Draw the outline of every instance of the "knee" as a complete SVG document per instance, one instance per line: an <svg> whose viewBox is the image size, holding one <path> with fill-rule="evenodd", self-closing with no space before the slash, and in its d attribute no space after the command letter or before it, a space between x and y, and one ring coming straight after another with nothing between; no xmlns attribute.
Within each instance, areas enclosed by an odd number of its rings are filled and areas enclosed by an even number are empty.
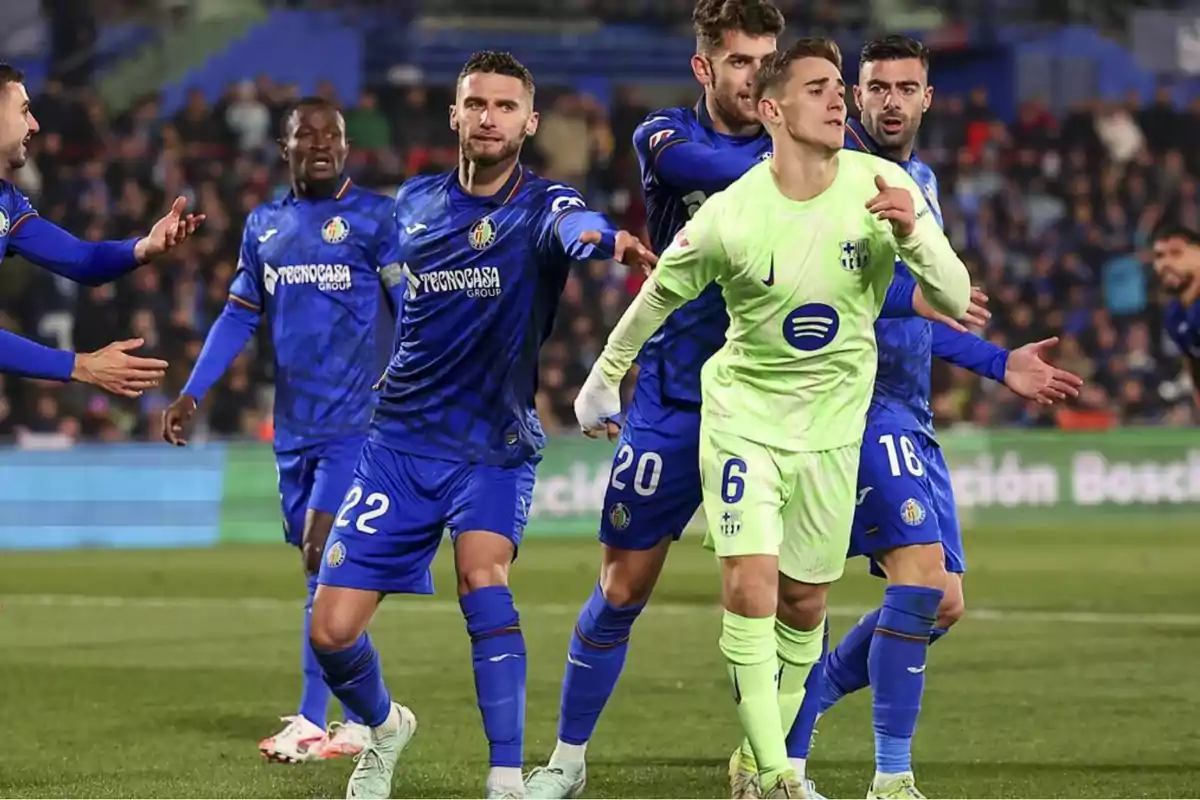
<svg viewBox="0 0 1200 800"><path fill-rule="evenodd" d="M339 619L336 615L328 614L319 615L314 613L310 626L310 643L315 649L325 652L335 652L349 648L362 635L362 629L347 618Z"/></svg>
<svg viewBox="0 0 1200 800"><path fill-rule="evenodd" d="M807 584L786 580L781 583L777 613L777 617L790 628L799 631L811 631L822 626L826 612L827 585Z"/></svg>
<svg viewBox="0 0 1200 800"><path fill-rule="evenodd" d="M965 601L961 595L953 595L948 592L939 605L938 609L936 627L946 631L962 619L965 614Z"/></svg>
<svg viewBox="0 0 1200 800"><path fill-rule="evenodd" d="M723 575L723 601L726 609L744 617L757 618L773 616L776 612L778 589L778 574L774 559L758 556L741 556L722 559Z"/></svg>
<svg viewBox="0 0 1200 800"><path fill-rule="evenodd" d="M945 591L947 584L944 553L940 544L911 546L898 548L880 556L879 560L891 584L896 585L918 586Z"/></svg>
<svg viewBox="0 0 1200 800"><path fill-rule="evenodd" d="M492 564L482 564L460 569L458 573L458 593L460 597L484 588L508 585L509 564Z"/></svg>

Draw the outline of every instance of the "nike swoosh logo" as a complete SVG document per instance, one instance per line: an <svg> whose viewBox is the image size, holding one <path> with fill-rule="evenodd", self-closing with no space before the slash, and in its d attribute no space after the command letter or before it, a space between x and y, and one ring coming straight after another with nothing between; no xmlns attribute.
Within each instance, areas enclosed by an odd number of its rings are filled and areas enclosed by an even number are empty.
<svg viewBox="0 0 1200 800"><path fill-rule="evenodd" d="M488 661L493 663L497 663L509 658L519 658L518 654L512 653L504 653L489 658Z"/></svg>
<svg viewBox="0 0 1200 800"><path fill-rule="evenodd" d="M920 674L924 672L926 668L926 665L922 665L918 667L907 667L907 671L913 674Z"/></svg>
<svg viewBox="0 0 1200 800"><path fill-rule="evenodd" d="M769 273L767 278L762 280L763 284L768 287L773 287L775 280L775 272L774 257L772 256Z"/></svg>
<svg viewBox="0 0 1200 800"><path fill-rule="evenodd" d="M869 486L863 488L859 491L856 503L857 506L861 506L863 503L867 495L872 491L874 487Z"/></svg>
<svg viewBox="0 0 1200 800"><path fill-rule="evenodd" d="M257 238L259 243L265 243L277 233L277 229L269 229Z"/></svg>
<svg viewBox="0 0 1200 800"><path fill-rule="evenodd" d="M569 664L583 668L588 669L592 669L592 666L585 663L577 659L570 655L569 654L567 659Z"/></svg>
<svg viewBox="0 0 1200 800"><path fill-rule="evenodd" d="M423 223L416 223L405 228L406 233L410 235L414 235L419 232L427 229L427 225Z"/></svg>

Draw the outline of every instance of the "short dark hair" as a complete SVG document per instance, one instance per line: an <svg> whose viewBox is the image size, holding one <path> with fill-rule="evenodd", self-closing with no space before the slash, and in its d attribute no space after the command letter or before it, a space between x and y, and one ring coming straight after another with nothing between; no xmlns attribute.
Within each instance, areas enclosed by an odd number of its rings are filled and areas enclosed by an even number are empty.
<svg viewBox="0 0 1200 800"><path fill-rule="evenodd" d="M25 83L25 75L22 70L5 62L0 62L0 89L10 83Z"/></svg>
<svg viewBox="0 0 1200 800"><path fill-rule="evenodd" d="M1171 222L1160 225L1153 234L1153 241L1157 242L1175 238L1181 238L1190 245L1196 246L1200 246L1200 231L1180 223Z"/></svg>
<svg viewBox="0 0 1200 800"><path fill-rule="evenodd" d="M709 52L721 47L725 32L736 31L751 36L779 36L785 29L785 20L783 14L769 0L698 0L693 13L693 25L698 51Z"/></svg>
<svg viewBox="0 0 1200 800"><path fill-rule="evenodd" d="M865 64L871 62L918 59L927 70L930 63L930 53L924 44L913 38L899 34L889 34L881 38L870 40L863 46L860 56L860 63Z"/></svg>
<svg viewBox="0 0 1200 800"><path fill-rule="evenodd" d="M535 91L535 85L531 72L517 59L511 54L506 52L480 51L475 53L467 60L459 74L458 83L471 74L478 73L498 74L518 79L532 96Z"/></svg>
<svg viewBox="0 0 1200 800"><path fill-rule="evenodd" d="M840 49L834 40L822 37L807 37L798 40L786 49L772 54L764 59L754 81L753 94L756 104L767 93L778 89L786 82L791 64L805 58L820 58L830 61L841 72L843 63Z"/></svg>
<svg viewBox="0 0 1200 800"><path fill-rule="evenodd" d="M280 139L288 139L293 119L301 112L305 110L326 110L336 115L342 113L336 104L324 98L316 96L305 96L295 101L288 106L280 122Z"/></svg>

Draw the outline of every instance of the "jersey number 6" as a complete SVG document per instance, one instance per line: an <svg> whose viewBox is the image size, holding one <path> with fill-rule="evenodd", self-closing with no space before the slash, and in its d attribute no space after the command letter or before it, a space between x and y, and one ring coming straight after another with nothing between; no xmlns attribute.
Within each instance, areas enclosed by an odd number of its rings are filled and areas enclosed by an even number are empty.
<svg viewBox="0 0 1200 800"><path fill-rule="evenodd" d="M388 512L390 502L387 496L378 492L366 496L365 501L368 510L358 515L355 521L355 527L357 531L368 535L377 533L378 529L368 524ZM346 515L362 501L364 493L360 486L354 484L347 494L341 510L336 519L335 525L339 528L347 527L350 523Z"/></svg>
<svg viewBox="0 0 1200 800"><path fill-rule="evenodd" d="M734 457L727 460L723 468L721 493L722 501L728 504L735 504L741 500L744 494L745 486L744 476L747 471L747 466L743 459Z"/></svg>

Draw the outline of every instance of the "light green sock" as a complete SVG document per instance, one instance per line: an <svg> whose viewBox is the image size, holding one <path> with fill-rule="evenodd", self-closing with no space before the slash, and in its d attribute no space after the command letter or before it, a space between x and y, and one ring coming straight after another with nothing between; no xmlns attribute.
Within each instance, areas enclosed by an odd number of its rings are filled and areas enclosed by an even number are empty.
<svg viewBox="0 0 1200 800"><path fill-rule="evenodd" d="M780 670L778 688L778 701L781 720L785 736L794 723L805 695L805 684L813 665L820 659L824 632L824 622L812 631L799 631L778 620L775 625L775 633Z"/></svg>
<svg viewBox="0 0 1200 800"><path fill-rule="evenodd" d="M774 618L747 618L725 610L719 646L727 660L727 667L734 687L740 721L754 753L763 785L772 786L781 774L791 769L786 753L785 736L779 713L777 683L777 663Z"/></svg>

